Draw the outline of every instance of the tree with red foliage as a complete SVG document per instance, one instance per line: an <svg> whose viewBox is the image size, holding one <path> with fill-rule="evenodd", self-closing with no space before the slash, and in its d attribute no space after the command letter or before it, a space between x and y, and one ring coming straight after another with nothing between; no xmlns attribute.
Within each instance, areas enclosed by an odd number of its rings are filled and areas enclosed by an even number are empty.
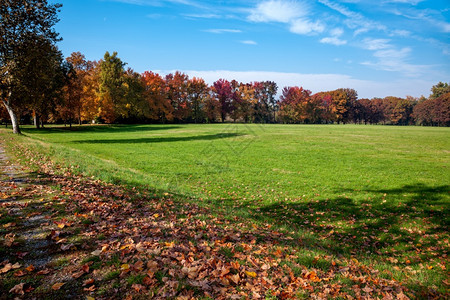
<svg viewBox="0 0 450 300"><path fill-rule="evenodd" d="M233 94L232 87L230 82L224 79L220 79L213 83L213 90L216 96L216 97L220 104L220 110L221 118L222 122L224 122L227 116L231 113L232 109L232 98Z"/></svg>

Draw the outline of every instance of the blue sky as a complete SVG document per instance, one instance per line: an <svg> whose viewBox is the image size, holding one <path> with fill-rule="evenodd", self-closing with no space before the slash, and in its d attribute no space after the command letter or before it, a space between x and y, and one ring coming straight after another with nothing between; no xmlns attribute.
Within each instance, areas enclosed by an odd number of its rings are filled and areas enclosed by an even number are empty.
<svg viewBox="0 0 450 300"><path fill-rule="evenodd" d="M137 72L149 70L164 74L177 70L203 78L210 83L220 78L235 79L245 82L267 80L277 81L280 91L283 86L302 86L315 92L347 87L356 89L360 97L411 96L429 95L431 86L440 81L450 82L450 0L319 0L315 1L273 0L263 1L221 0L61 0L55 1L63 4L57 29L64 40L58 44L65 56L78 50L91 60L101 59L106 51L117 51L121 59Z"/></svg>

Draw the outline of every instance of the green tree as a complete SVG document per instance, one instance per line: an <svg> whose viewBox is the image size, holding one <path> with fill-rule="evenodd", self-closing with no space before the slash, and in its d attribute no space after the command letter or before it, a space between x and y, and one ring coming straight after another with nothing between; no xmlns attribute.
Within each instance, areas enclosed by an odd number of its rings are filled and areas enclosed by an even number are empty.
<svg viewBox="0 0 450 300"><path fill-rule="evenodd" d="M126 94L125 79L125 72L124 68L125 64L117 55L117 52L113 52L112 56L109 52L106 52L103 59L100 63L99 94L101 110L100 117L109 122L113 122L119 117L127 117L128 115L126 107L125 94Z"/></svg>
<svg viewBox="0 0 450 300"><path fill-rule="evenodd" d="M440 82L438 84L434 85L431 89L432 94L431 94L429 98L431 99L435 99L438 98L443 95L450 92L450 86L448 83L444 83Z"/></svg>
<svg viewBox="0 0 450 300"><path fill-rule="evenodd" d="M28 104L29 97L24 98L25 92L23 85L27 86L29 82L37 79L36 77L41 75L36 73L24 75L24 71L20 66L25 61L35 62L35 60L27 60L27 56L37 48L28 48L25 46L34 44L36 46L53 44L60 40L57 34L53 27L58 22L57 13L62 5L58 4L49 4L47 0L2 0L0 3L0 98L10 116L13 127L13 132L19 134L20 130L18 121L17 112L24 109ZM18 81L19 77L28 81ZM42 40L48 41L42 44Z"/></svg>

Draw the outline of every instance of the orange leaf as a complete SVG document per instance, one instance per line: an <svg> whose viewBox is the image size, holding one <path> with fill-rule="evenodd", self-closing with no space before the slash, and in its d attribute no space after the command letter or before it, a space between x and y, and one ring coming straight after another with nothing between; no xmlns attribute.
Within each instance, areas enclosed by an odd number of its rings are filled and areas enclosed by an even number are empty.
<svg viewBox="0 0 450 300"><path fill-rule="evenodd" d="M30 265L25 269L29 272L31 272L35 270L35 267L32 265Z"/></svg>
<svg viewBox="0 0 450 300"><path fill-rule="evenodd" d="M89 288L85 288L82 290L87 291L94 291L96 289L95 285L90 286Z"/></svg>
<svg viewBox="0 0 450 300"><path fill-rule="evenodd" d="M55 283L52 287L53 290L58 290L66 283Z"/></svg>

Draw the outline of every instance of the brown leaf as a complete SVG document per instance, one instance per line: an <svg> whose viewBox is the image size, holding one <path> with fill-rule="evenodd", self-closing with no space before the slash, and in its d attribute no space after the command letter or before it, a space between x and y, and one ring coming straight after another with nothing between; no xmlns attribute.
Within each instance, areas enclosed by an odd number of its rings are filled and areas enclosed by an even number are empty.
<svg viewBox="0 0 450 300"><path fill-rule="evenodd" d="M36 273L38 275L46 275L50 273L50 270L49 269L46 269L42 270Z"/></svg>
<svg viewBox="0 0 450 300"><path fill-rule="evenodd" d="M21 277L27 274L27 273L22 270L19 270L15 272L14 275L14 276L19 277Z"/></svg>
<svg viewBox="0 0 450 300"><path fill-rule="evenodd" d="M11 233L10 234L6 234L4 239L4 243L7 247L11 247L14 242L15 238L15 234Z"/></svg>
<svg viewBox="0 0 450 300"><path fill-rule="evenodd" d="M0 270L0 274L5 273L11 270L12 269L12 265L13 264L9 263L7 264L1 269Z"/></svg>
<svg viewBox="0 0 450 300"><path fill-rule="evenodd" d="M144 277L143 282L143 284L148 285L152 285L155 281L156 280L152 278L153 276L154 275L150 276L151 275Z"/></svg>
<svg viewBox="0 0 450 300"><path fill-rule="evenodd" d="M54 290L58 290L66 283L54 283L56 284L52 285L52 289Z"/></svg>
<svg viewBox="0 0 450 300"><path fill-rule="evenodd" d="M234 274L236 275L230 275L229 278L233 283L237 285L239 283L240 279L240 278L239 274Z"/></svg>
<svg viewBox="0 0 450 300"><path fill-rule="evenodd" d="M82 270L86 273L89 273L89 266L90 265L86 264L82 266Z"/></svg>
<svg viewBox="0 0 450 300"><path fill-rule="evenodd" d="M80 271L72 274L72 278L77 279L86 273L84 271Z"/></svg>
<svg viewBox="0 0 450 300"><path fill-rule="evenodd" d="M17 269L21 267L21 264L17 262L18 263L16 263L13 265L12 266L13 269Z"/></svg>
<svg viewBox="0 0 450 300"><path fill-rule="evenodd" d="M143 262L140 260L138 261L133 265L133 269L136 271L142 271L143 267Z"/></svg>
<svg viewBox="0 0 450 300"><path fill-rule="evenodd" d="M21 283L16 285L8 292L16 294L24 295L23 286L24 288L24 283Z"/></svg>
<svg viewBox="0 0 450 300"><path fill-rule="evenodd" d="M136 292L140 292L140 291L145 289L145 287L143 285L139 284L133 284L132 287Z"/></svg>
<svg viewBox="0 0 450 300"><path fill-rule="evenodd" d="M88 279L83 282L83 286L89 285L93 283L94 283L95 280L93 278L89 278L91 279Z"/></svg>
<svg viewBox="0 0 450 300"><path fill-rule="evenodd" d="M157 262L153 261L149 261L148 263L147 261L147 267L149 270L150 271L154 273L156 273L158 270L158 266Z"/></svg>

